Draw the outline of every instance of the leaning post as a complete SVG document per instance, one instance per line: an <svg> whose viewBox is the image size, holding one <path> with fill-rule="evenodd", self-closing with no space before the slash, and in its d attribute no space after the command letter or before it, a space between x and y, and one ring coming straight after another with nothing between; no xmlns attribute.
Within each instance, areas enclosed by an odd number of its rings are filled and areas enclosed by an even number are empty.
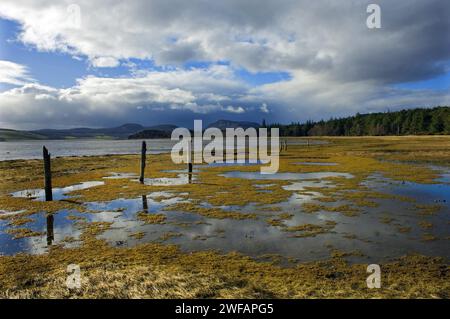
<svg viewBox="0 0 450 319"><path fill-rule="evenodd" d="M146 150L147 152L146 142L144 141L142 142L141 155L141 163L140 176L139 180L142 185L144 182L144 178L146 163Z"/></svg>
<svg viewBox="0 0 450 319"><path fill-rule="evenodd" d="M51 158L49 153L46 147L44 146L43 145L43 150L44 170L44 180L45 196L45 200L47 201L51 201L53 200L52 191L51 170Z"/></svg>

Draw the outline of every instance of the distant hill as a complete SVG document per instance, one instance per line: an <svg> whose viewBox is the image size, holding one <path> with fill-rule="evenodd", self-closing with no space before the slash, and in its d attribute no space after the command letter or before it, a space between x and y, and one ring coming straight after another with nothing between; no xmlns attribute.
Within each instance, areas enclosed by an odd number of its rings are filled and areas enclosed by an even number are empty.
<svg viewBox="0 0 450 319"><path fill-rule="evenodd" d="M241 121L221 120L216 121L216 122L209 124L207 128L213 127L218 128L221 130L225 130L227 128L236 128L240 127L244 129L251 127L255 128L259 128L260 126L258 123L245 121Z"/></svg>
<svg viewBox="0 0 450 319"><path fill-rule="evenodd" d="M30 131L22 131L6 129L0 129L0 141L17 140L27 140L50 139L56 140L71 139L128 139L128 137L146 130L155 131L150 138L158 138L162 136L167 136L166 132L171 132L177 126L168 124L158 125L149 127L145 127L139 124L129 123L117 127L107 128L84 128L62 129L45 129ZM156 133L158 132L163 132L165 133Z"/></svg>
<svg viewBox="0 0 450 319"><path fill-rule="evenodd" d="M281 136L371 136L394 135L425 135L438 134L445 135L450 134L450 107L446 106L441 106L443 107L410 109L393 112L362 114L343 118L324 120L315 122L311 121L304 123L292 123L288 125L276 124L267 125L268 128L275 127L279 127Z"/></svg>
<svg viewBox="0 0 450 319"><path fill-rule="evenodd" d="M422 108L410 109L393 112L363 114L342 118L332 118L328 120L314 121L308 121L304 123L293 123L286 125L274 123L265 126L268 128L279 127L281 136L355 136L378 135L414 135L437 134L450 134L450 106L445 106L431 108ZM30 131L22 131L7 129L0 129L0 141L17 140L62 139L81 139L85 138L114 139L168 138L177 126L168 124L145 127L139 124L129 123L117 127L96 129L90 128L58 129L46 129ZM246 129L250 127L259 128L259 124L255 122L224 120L219 120L208 125L207 128L214 127L224 130L228 128L241 128Z"/></svg>
<svg viewBox="0 0 450 319"><path fill-rule="evenodd" d="M0 141L17 140L32 140L45 139L46 137L42 135L30 132L14 130L10 129L0 129Z"/></svg>
<svg viewBox="0 0 450 319"><path fill-rule="evenodd" d="M142 139L163 138L170 138L171 136L172 131L177 128L177 126L168 124L163 124L165 125L158 125L146 128L145 129L135 133L128 136L128 139Z"/></svg>
<svg viewBox="0 0 450 319"><path fill-rule="evenodd" d="M134 134L133 134L128 137L128 139L143 139L162 138L170 138L171 136L171 132L173 131L159 130L151 129L147 129Z"/></svg>
<svg viewBox="0 0 450 319"><path fill-rule="evenodd" d="M146 128L141 125L137 124L125 124L118 127L108 128L101 128L97 129L89 128L58 129L46 129L31 131L33 133L45 136L49 139L63 139L86 138L94 138L117 139L125 139L130 135L142 130Z"/></svg>
<svg viewBox="0 0 450 319"><path fill-rule="evenodd" d="M170 138L172 133L173 129L177 128L177 126L171 125L160 125L158 126L154 126L133 134L128 137L130 139L158 138ZM217 128L223 131L227 128L236 128L240 127L244 129L251 127L258 128L260 125L254 122L240 121L223 120L219 120L215 122L208 125L205 129L212 127Z"/></svg>
<svg viewBox="0 0 450 319"><path fill-rule="evenodd" d="M145 130L155 130L160 131L171 132L178 127L178 126L170 124L163 124L161 125L157 125L145 128L147 129Z"/></svg>

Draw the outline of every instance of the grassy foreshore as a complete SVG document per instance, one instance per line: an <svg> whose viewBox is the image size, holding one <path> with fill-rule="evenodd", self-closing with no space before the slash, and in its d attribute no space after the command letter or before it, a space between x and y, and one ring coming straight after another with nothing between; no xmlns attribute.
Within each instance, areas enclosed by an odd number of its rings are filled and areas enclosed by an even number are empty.
<svg viewBox="0 0 450 319"><path fill-rule="evenodd" d="M112 248L100 242L91 242L78 249L54 249L51 253L40 256L19 255L14 257L3 257L0 263L1 297L8 298L189 298L386 298L449 298L449 266L440 259L418 256L405 257L393 262L380 265L383 272L381 289L368 289L366 285L366 265L348 265L339 255L327 261L307 263L284 267L279 266L272 262L258 262L238 254L221 255L213 252L197 252L190 254L179 252L176 247L158 244L146 244L131 248ZM72 263L80 264L82 285L80 290L69 290L65 284L67 276L66 267Z"/></svg>
<svg viewBox="0 0 450 319"><path fill-rule="evenodd" d="M221 254L211 251L184 253L174 246L161 243L147 243L128 248L113 247L95 237L109 228L109 223L82 221L81 247L69 249L54 245L46 254L38 255L0 256L0 297L19 297L40 298L44 297L195 298L305 298L309 297L346 298L352 297L423 298L448 298L450 289L448 259L411 255L382 263L382 289L368 289L366 285L366 264L348 264L345 259L348 253L332 250L329 259L307 263L279 264L275 257L272 261L258 261L237 253ZM267 205L286 201L293 192L282 188L290 182L281 180L270 181L270 193L261 194L253 185L267 182L219 176L237 168L228 166L206 168L197 173L195 183L183 185L155 186L142 185L131 179L102 179L112 173L139 173L139 155L75 157L52 159L53 187L63 187L87 181L104 180L104 185L70 193L78 196L68 200L41 202L9 196L11 192L42 187L42 161L36 160L0 161L0 210L9 212L27 210L21 214L0 216L13 226L18 237L40 236L26 229L27 219L40 212L55 213L63 209L85 210L83 202L106 201L118 198L133 198L157 191L170 191L191 202L165 207L219 219L250 219L259 217ZM392 180L434 184L441 171L433 166L450 167L450 136L413 137L324 138L329 144L309 146L291 145L280 157L280 172L302 173L328 171L330 167L295 164L299 162L333 162L332 171L352 174L352 178L328 177L336 186L332 188L306 188L296 193L320 192L318 203L301 207L301 212L313 214L322 209L332 213L356 216L367 208L376 205L376 199L392 196L369 188L361 183L376 172ZM315 236L331 230L333 225L300 225L288 227L283 222L291 217L281 210L279 214L267 218L267 223L273 227L279 227L296 236ZM173 165L168 154L148 156L148 177L174 177L178 174L165 170L184 169L184 165ZM82 289L70 290L65 286L67 264L80 264L82 273ZM261 208L251 212L231 211L218 208L205 208L199 204L206 198L214 206L255 204ZM438 205L423 205L416 203L417 214L433 214ZM240 171L259 171L259 166L239 166ZM143 222L164 222L164 210L155 219ZM328 206L345 200L346 205ZM410 201L408 197L398 197L399 201Z"/></svg>

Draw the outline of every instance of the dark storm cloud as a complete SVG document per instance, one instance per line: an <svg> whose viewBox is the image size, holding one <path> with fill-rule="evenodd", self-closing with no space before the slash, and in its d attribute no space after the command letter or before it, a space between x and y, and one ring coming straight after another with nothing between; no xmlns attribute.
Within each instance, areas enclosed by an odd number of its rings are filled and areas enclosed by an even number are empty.
<svg viewBox="0 0 450 319"><path fill-rule="evenodd" d="M425 80L448 72L450 57L450 40L449 36L450 24L450 2L433 0L431 1L381 1L380 5L382 9L382 28L378 30L372 30L366 29L360 34L360 38L355 38L352 46L348 40L346 53L337 61L334 77L349 80L375 80L384 83L393 83Z"/></svg>

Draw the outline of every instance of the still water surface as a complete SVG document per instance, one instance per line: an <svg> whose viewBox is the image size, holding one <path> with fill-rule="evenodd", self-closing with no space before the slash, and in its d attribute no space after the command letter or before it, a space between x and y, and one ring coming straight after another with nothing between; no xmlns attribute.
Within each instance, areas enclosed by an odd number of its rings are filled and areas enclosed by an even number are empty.
<svg viewBox="0 0 450 319"><path fill-rule="evenodd" d="M218 208L246 213L257 213L258 219L252 220L216 219L181 211L164 210L167 206L189 200L179 194L164 192L152 192L142 197L127 199L120 198L105 202L86 202L81 204L90 213L81 213L75 210L62 210L50 217L43 212L28 217L32 220L21 226L41 234L30 238L15 239L7 230L16 227L9 225L8 219L0 220L0 254L12 255L21 252L37 254L45 252L54 244L68 247L79 246L81 230L76 218L86 218L89 222L101 221L112 222L111 228L98 236L114 246L130 246L147 242L162 242L176 244L184 251L212 249L224 252L236 251L256 257L266 254L275 254L303 261L326 259L334 249L351 252L359 251L360 255L348 257L353 261L366 262L378 262L412 253L418 253L450 259L450 230L450 171L441 169L445 173L433 184L403 183L389 180L379 175L370 176L364 183L372 190L393 195L406 196L416 202L391 199L376 199L379 206L365 208L359 216L351 217L327 211L321 211L312 214L302 210L302 204L316 201L321 187L334 187L332 179L326 179L334 176L353 178L351 174L332 172L334 163L301 163L297 165L320 165L329 166L329 172L306 173L281 173L270 176L241 171L236 164L236 170L221 175L225 183L228 178L240 178L255 181L254 187L263 194L270 191L271 180L285 180L290 183L283 187L293 193L287 201L262 207L252 204L240 206ZM101 140L77 140L65 141L42 141L0 142L0 160L41 158L42 145L46 145L54 156L70 156L138 153L141 144L140 140L105 141ZM326 225L327 221L337 223L330 231L313 237L295 238L281 227L268 224L266 219L275 217L281 213L291 213L292 218L283 222L287 227L305 224ZM198 172L206 168L196 165L192 177L182 171L174 178L145 179L147 185L181 185L198 181ZM71 192L75 190L96 187L102 188L103 180L90 181L55 190L55 200L75 199ZM167 139L146 141L150 153L169 152L174 142ZM138 218L138 213L165 214L167 218L164 224L146 224ZM37 189L17 191L10 196L26 197L32 200L42 200L44 191ZM440 209L433 215L420 215L415 208L415 204L428 205L439 205ZM111 173L106 179L127 178L137 182L137 175L129 173ZM318 187L318 192L311 190L306 193L299 193L306 187ZM25 211L11 212L0 211L1 215L21 214ZM205 197L202 207L213 207ZM432 227L425 229L420 225L424 222L431 223ZM423 240L424 234L432 235L434 240ZM267 184L255 183L260 179L266 180ZM408 232L401 232L398 228L408 228ZM140 238L129 236L141 232ZM339 201L336 205L347 204Z"/></svg>
<svg viewBox="0 0 450 319"><path fill-rule="evenodd" d="M256 257L266 254L273 254L294 258L299 261L308 261L328 258L333 249L361 253L347 258L352 262L378 262L411 253L418 253L433 256L440 256L450 259L449 232L450 214L450 185L446 183L440 184L425 184L397 182L375 175L365 181L373 190L395 195L407 196L417 202L388 199L376 199L379 206L365 208L360 215L351 217L322 210L313 214L302 211L302 204L314 201L320 194L313 191L301 194L296 192L306 187L334 187L332 181L322 179L323 176L296 176L281 176L292 183L284 188L293 192L288 201L263 207L252 204L241 206L221 206L217 208L245 213L257 213L258 219L252 220L216 219L181 211L163 210L169 205L190 201L179 194L161 191L149 193L142 197L127 199L120 198L105 202L87 202L82 204L91 213L81 213L75 210L61 210L50 219L44 212L30 216L32 221L23 226L41 234L31 238L15 239L5 231L10 227L7 220L0 221L0 254L14 254L20 252L43 253L52 245L58 244L68 247L79 245L80 228L77 224L77 217L84 218L91 222L101 221L112 222L111 228L99 236L114 246L130 246L146 242L161 242L177 244L185 251L212 249L224 252L236 251ZM292 218L283 222L288 226L307 224L325 225L327 221L337 223L331 231L314 237L295 238L280 227L269 225L266 219L278 216L281 212L293 214ZM138 213L165 214L167 219L164 224L150 225L139 220ZM439 203L441 209L432 216L421 216L414 207L415 203L430 205ZM246 175L242 172L235 172L240 178L257 179L260 175ZM271 185L269 178L266 185L254 184L254 187L263 190ZM426 230L421 227L422 220L431 223L432 227ZM436 239L429 241L423 240L423 234L432 234ZM70 188L61 191L64 198L70 198ZM129 235L142 232L142 238L135 238ZM28 196L26 190L13 196ZM205 198L202 207L212 207ZM408 232L399 231L400 226L409 228ZM39 190L34 190L37 199L41 198ZM237 177L232 175L224 175L224 179ZM134 179L132 175L120 177ZM391 221L386 223L383 218Z"/></svg>
<svg viewBox="0 0 450 319"><path fill-rule="evenodd" d="M90 139L80 140L41 140L19 141L0 142L0 160L31 159L42 159L42 146L45 145L49 150L53 157L78 156L89 156L115 154L136 154L140 152L142 140L106 140ZM147 141L147 148L149 153L155 154L169 152L176 142L166 139L153 139Z"/></svg>

